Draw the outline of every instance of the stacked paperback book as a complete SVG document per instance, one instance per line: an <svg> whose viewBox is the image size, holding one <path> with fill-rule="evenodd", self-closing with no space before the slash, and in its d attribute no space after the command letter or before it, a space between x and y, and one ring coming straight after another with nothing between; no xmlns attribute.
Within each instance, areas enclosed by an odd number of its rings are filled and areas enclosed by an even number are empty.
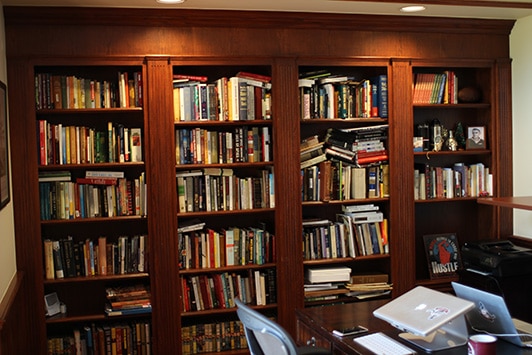
<svg viewBox="0 0 532 355"><path fill-rule="evenodd" d="M344 286L350 280L351 268L343 266L334 266L336 267L318 268L310 268L306 269L305 292L305 298L307 301L320 300L337 299L339 296L348 292Z"/></svg>
<svg viewBox="0 0 532 355"><path fill-rule="evenodd" d="M349 291L346 295L360 299L382 296L390 293L392 289L392 285L388 283L388 275L383 273L369 273L365 274L356 274L351 276L350 281L346 286Z"/></svg>
<svg viewBox="0 0 532 355"><path fill-rule="evenodd" d="M106 293L107 303L105 311L108 316L116 316L133 315L151 313L152 310L150 296L150 290L148 286L140 284L139 285L115 287L110 287L106 288Z"/></svg>

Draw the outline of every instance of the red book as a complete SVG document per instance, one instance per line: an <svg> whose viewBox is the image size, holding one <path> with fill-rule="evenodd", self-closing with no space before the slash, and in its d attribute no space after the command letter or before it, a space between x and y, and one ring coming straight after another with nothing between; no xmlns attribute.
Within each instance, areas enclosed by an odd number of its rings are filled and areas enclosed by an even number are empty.
<svg viewBox="0 0 532 355"><path fill-rule="evenodd" d="M218 308L226 308L224 293L223 288L223 283L220 274L214 274L213 276L215 291L216 297L218 301Z"/></svg>
<svg viewBox="0 0 532 355"><path fill-rule="evenodd" d="M90 177L86 178L78 178L76 179L76 183L81 184L104 185L116 185L118 180L117 178L103 177Z"/></svg>
<svg viewBox="0 0 532 355"><path fill-rule="evenodd" d="M246 78L257 80L261 81L266 83L271 81L271 77L270 76L253 73L241 71L236 74L237 77Z"/></svg>
<svg viewBox="0 0 532 355"><path fill-rule="evenodd" d="M208 78L207 76L187 75L181 74L174 74L173 77L173 79L179 80L180 79L187 79L191 81L207 82Z"/></svg>
<svg viewBox="0 0 532 355"><path fill-rule="evenodd" d="M384 154L380 155L373 156L358 158L357 160L358 164L368 164L380 161L384 161L388 160L388 156L387 154Z"/></svg>

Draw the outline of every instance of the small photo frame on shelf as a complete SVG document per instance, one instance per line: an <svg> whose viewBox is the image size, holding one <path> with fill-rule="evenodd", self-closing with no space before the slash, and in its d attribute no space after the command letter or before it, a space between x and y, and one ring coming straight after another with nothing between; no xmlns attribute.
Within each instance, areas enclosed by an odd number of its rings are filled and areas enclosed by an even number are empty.
<svg viewBox="0 0 532 355"><path fill-rule="evenodd" d="M8 143L7 110L7 88L5 84L0 81L0 210L9 203L10 199L9 178L9 148Z"/></svg>
<svg viewBox="0 0 532 355"><path fill-rule="evenodd" d="M438 234L424 235L423 238L430 277L432 279L444 277L449 277L458 276L457 272L461 267L461 260L459 247L456 235L455 233L444 233L442 234Z"/></svg>
<svg viewBox="0 0 532 355"><path fill-rule="evenodd" d="M479 149L486 149L486 143L485 130L486 132L485 126L467 126L467 132L466 149L470 150Z"/></svg>

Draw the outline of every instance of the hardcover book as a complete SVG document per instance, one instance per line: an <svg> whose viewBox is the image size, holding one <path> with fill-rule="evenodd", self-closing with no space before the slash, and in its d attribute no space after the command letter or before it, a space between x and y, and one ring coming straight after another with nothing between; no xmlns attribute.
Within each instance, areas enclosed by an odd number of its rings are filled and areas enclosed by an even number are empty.
<svg viewBox="0 0 532 355"><path fill-rule="evenodd" d="M456 276L461 266L460 250L457 239L456 234L452 233L440 234L424 235L423 237L428 264L430 277L432 279L442 277Z"/></svg>

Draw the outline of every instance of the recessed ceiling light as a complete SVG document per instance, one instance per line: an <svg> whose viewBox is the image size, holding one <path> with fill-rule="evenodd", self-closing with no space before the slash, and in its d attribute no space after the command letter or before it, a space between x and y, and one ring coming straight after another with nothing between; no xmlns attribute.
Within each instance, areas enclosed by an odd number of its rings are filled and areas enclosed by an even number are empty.
<svg viewBox="0 0 532 355"><path fill-rule="evenodd" d="M183 3L186 1L184 0L155 0L159 3L164 4L176 4Z"/></svg>
<svg viewBox="0 0 532 355"><path fill-rule="evenodd" d="M424 6L420 5L413 5L411 6L405 6L400 9L401 12L408 12L406 13L417 12L422 11L426 9Z"/></svg>

